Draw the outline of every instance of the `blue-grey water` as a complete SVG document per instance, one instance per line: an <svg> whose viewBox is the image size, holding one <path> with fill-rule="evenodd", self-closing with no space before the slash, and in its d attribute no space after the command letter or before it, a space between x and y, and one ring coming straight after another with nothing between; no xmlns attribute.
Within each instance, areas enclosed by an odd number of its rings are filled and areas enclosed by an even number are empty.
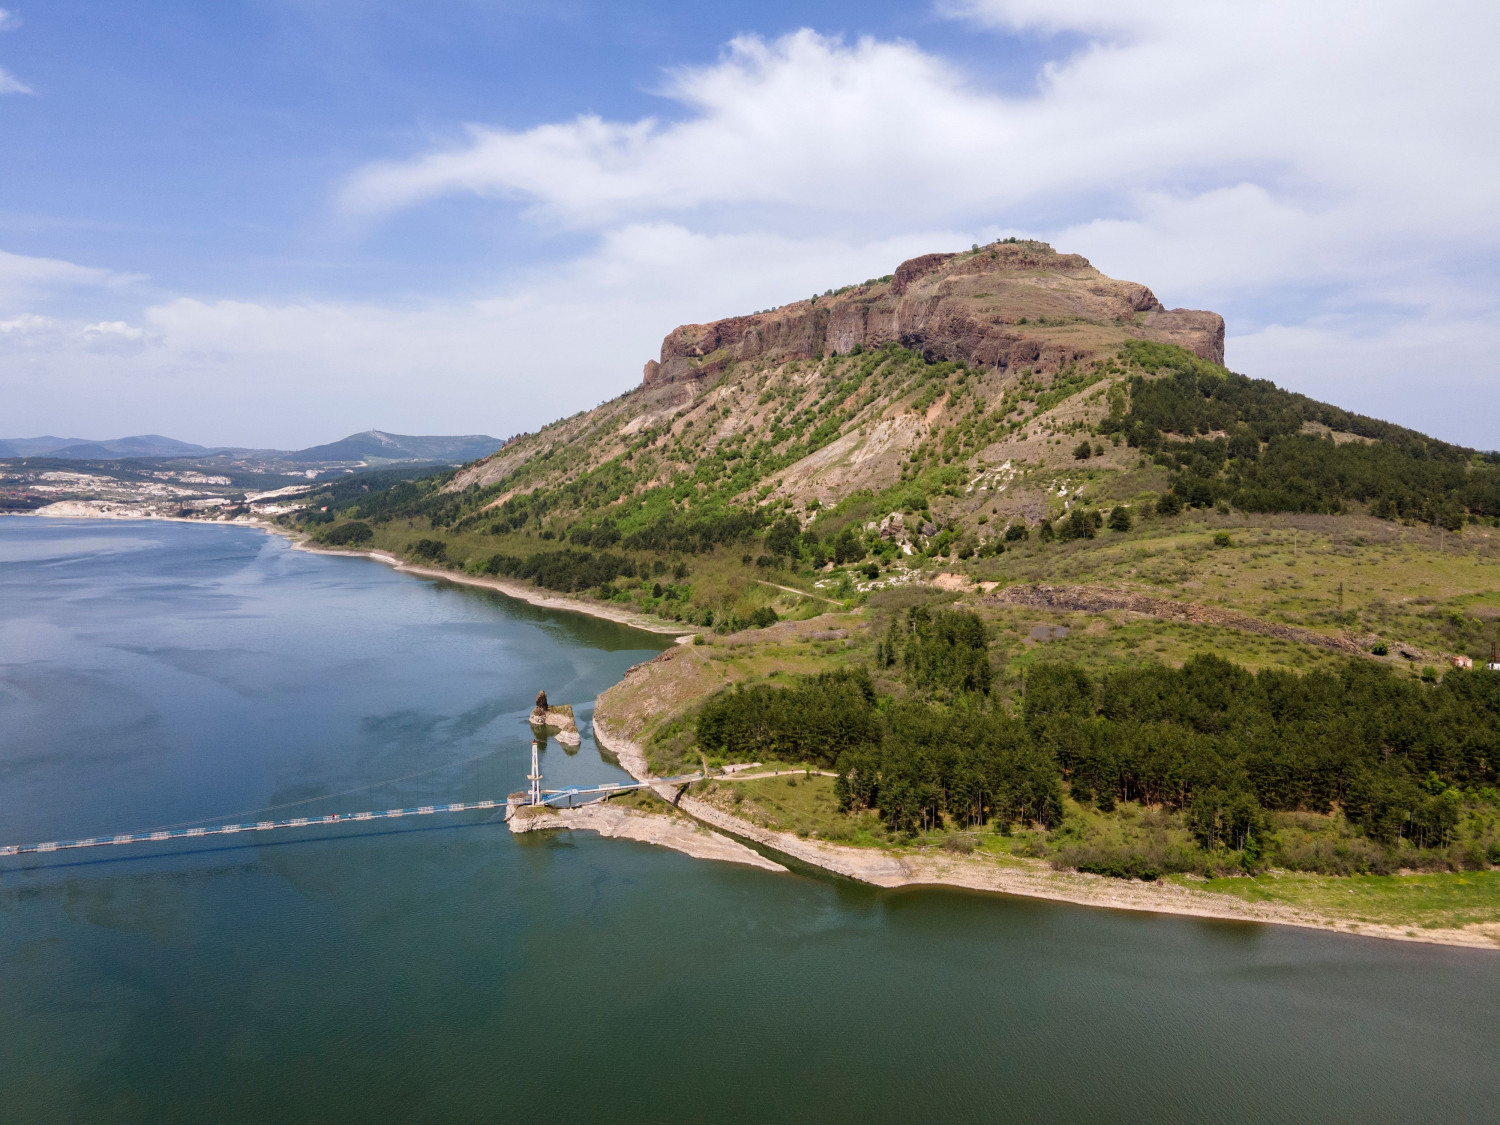
<svg viewBox="0 0 1500 1125"><path fill-rule="evenodd" d="M496 817L468 814L271 836L0 860L0 1122L857 1122L1494 1121L1500 1118L1500 955L1119 912L939 891L882 892L825 879L764 873L585 834L513 838ZM524 716L538 687L586 715L594 697L664 642L632 630L396 574L371 561L306 554L253 529L150 523L79 523L0 517L0 842L22 843L249 815L280 805L284 816L502 796L524 784L530 744ZM545 750L548 784L621 777L586 738L579 753Z"/></svg>

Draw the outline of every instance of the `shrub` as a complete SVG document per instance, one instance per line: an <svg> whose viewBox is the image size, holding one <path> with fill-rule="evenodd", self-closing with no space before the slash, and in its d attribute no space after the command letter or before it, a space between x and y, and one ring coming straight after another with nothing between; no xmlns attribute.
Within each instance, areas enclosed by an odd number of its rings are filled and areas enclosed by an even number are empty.
<svg viewBox="0 0 1500 1125"><path fill-rule="evenodd" d="M1378 656L1385 656L1389 654L1389 649L1387 644L1383 641L1377 641L1372 648L1372 654Z"/></svg>
<svg viewBox="0 0 1500 1125"><path fill-rule="evenodd" d="M1213 544L1215 548L1228 548L1232 546L1232 537L1227 531L1218 531L1213 536Z"/></svg>
<svg viewBox="0 0 1500 1125"><path fill-rule="evenodd" d="M1089 511L1074 507L1065 521L1061 521L1057 533L1063 541L1094 538L1096 529L1102 525L1102 516L1096 511Z"/></svg>
<svg viewBox="0 0 1500 1125"><path fill-rule="evenodd" d="M1132 517L1128 508L1122 505L1117 505L1111 512L1107 524L1110 529L1117 532L1127 532L1131 530L1133 525Z"/></svg>
<svg viewBox="0 0 1500 1125"><path fill-rule="evenodd" d="M1073 451L1073 455L1075 459L1083 460L1088 459L1093 455L1092 444L1087 440L1083 440Z"/></svg>
<svg viewBox="0 0 1500 1125"><path fill-rule="evenodd" d="M764 628L776 623L780 618L772 606L761 606L751 613L748 620L750 626L756 628Z"/></svg>
<svg viewBox="0 0 1500 1125"><path fill-rule="evenodd" d="M436 562L445 562L447 557L447 546L444 541L424 538L417 541L410 549L411 554L418 559Z"/></svg>

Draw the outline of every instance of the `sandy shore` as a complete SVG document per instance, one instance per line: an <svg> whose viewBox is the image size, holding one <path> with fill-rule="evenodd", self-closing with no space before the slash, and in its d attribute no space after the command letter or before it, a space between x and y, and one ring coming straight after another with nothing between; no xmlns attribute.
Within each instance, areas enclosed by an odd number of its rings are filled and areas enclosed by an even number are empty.
<svg viewBox="0 0 1500 1125"><path fill-rule="evenodd" d="M1258 904L1172 882L1144 882L1054 870L1043 861L1017 858L1005 861L933 851L888 851L811 840L757 826L656 779L652 789L694 818L719 831L798 861L857 881L881 887L936 886L1045 899L1092 907L1182 915L1209 919L1287 925L1369 937L1495 950L1500 944L1500 924L1448 929L1412 929L1333 918L1279 904ZM611 730L595 716L594 740L616 756L624 768L639 780L652 780L642 747Z"/></svg>

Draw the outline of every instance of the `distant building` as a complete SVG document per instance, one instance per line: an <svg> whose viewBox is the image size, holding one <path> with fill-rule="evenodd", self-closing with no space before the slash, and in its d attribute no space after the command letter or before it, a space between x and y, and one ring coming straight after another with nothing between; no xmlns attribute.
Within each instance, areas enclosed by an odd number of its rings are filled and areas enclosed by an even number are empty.
<svg viewBox="0 0 1500 1125"><path fill-rule="evenodd" d="M1472 670L1473 666L1473 661L1471 657L1460 655L1451 657L1451 663L1456 668L1468 670ZM1492 669L1495 666L1491 665Z"/></svg>

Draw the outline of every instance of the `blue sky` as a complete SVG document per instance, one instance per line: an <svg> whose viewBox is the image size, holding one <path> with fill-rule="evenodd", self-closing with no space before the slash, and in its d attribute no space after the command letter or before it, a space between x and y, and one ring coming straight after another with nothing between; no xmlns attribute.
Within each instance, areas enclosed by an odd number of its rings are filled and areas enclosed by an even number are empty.
<svg viewBox="0 0 1500 1125"><path fill-rule="evenodd" d="M371 426L406 432L519 432L621 392L675 324L760 308L888 270L908 255L1012 233L1043 237L1116 275L1149 284L1167 305L1214 308L1229 320L1231 367L1485 448L1500 445L1494 173L1500 171L1499 86L1486 52L1500 21L1491 5L1327 5L1009 0L930 4L352 3L341 0L6 4L0 46L0 436L49 432L96 437L151 430L207 443L296 446Z"/></svg>

